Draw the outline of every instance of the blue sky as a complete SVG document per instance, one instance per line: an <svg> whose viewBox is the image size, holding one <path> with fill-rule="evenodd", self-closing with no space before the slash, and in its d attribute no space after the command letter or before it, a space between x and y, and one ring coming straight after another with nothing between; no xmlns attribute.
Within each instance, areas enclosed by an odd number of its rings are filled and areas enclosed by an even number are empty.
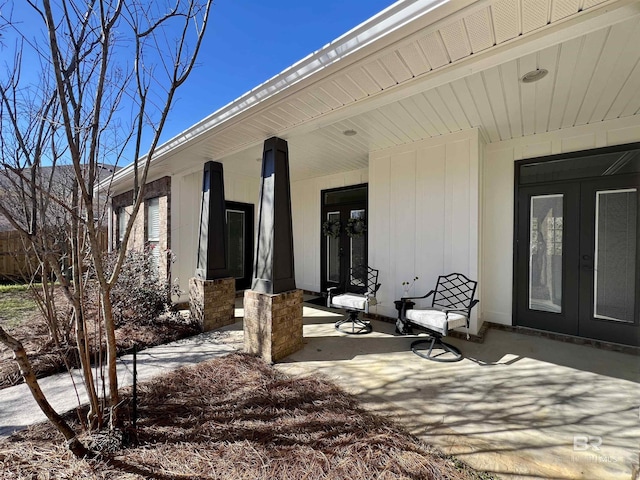
<svg viewBox="0 0 640 480"><path fill-rule="evenodd" d="M197 66L184 86L178 91L177 100L166 125L163 140L169 139L215 111L351 29L392 4L394 0L354 0L347 2L343 0L275 0L268 1L246 0L216 0Z"/></svg>
<svg viewBox="0 0 640 480"><path fill-rule="evenodd" d="M342 0L215 0L210 16L210 20L196 66L185 84L178 90L160 142L168 140L222 107L358 25L394 3L394 0L353 0L349 2ZM4 47L0 49L0 68L10 67L16 40L23 34L29 42L45 43L44 34L40 29L40 20L24 0L4 3L0 0L0 5L7 11L0 11L3 16L13 16L15 30L5 30ZM28 48L23 51L23 81L39 83L40 59ZM142 152L146 151L149 145L143 145ZM30 23L38 26L35 30ZM0 76L4 80L4 70Z"/></svg>

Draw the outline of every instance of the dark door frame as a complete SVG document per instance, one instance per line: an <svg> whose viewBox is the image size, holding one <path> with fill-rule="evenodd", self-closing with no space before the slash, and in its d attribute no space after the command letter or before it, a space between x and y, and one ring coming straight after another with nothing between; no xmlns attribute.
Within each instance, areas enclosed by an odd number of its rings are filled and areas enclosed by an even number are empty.
<svg viewBox="0 0 640 480"><path fill-rule="evenodd" d="M325 221L327 212L335 210L346 210L351 209L364 208L365 212L365 218L368 224L369 215L368 202L368 182L359 184L342 187L321 190L320 195L320 215L321 223ZM359 188L367 188L367 193L364 202L346 202L337 204L325 205L325 195L329 193L353 190ZM326 259L327 251L326 238L320 231L320 285L321 291L326 291L327 287L332 285L328 285L327 278L327 264ZM344 221L343 221L340 240L341 244L341 250L346 253L349 248L349 238L344 232ZM348 276L348 267L345 263L341 261L340 274L340 283L343 284L346 280ZM368 231L365 235L365 258L368 258ZM342 287L345 285L337 285Z"/></svg>
<svg viewBox="0 0 640 480"><path fill-rule="evenodd" d="M551 181L521 185L520 171L523 165L594 156L640 149L640 142L631 143L613 146L533 158L515 161L514 172L514 212L512 273L513 277L512 306L512 314L513 324L517 326L523 326L518 316L518 296L522 294L521 290L524 281L526 287L528 279L518 271L519 245L524 239L519 237L521 210L527 206L521 205L521 189L532 189L538 186L545 187L557 186L568 183L589 182L608 177L587 177L568 180ZM640 285L640 269L636 272L637 286ZM640 315L638 306L636 306L635 318L637 323ZM611 178L634 175L632 173L622 175L612 175L607 178ZM578 295L585 295L581 286ZM579 223L585 219L578 219L578 228L581 229ZM579 205L584 201L581 194ZM559 330L550 330L561 333ZM582 242L583 238L577 241ZM640 255L639 250L636 255ZM526 248L523 244L522 248ZM580 268L579 264L576 268Z"/></svg>
<svg viewBox="0 0 640 480"><path fill-rule="evenodd" d="M244 277L236 279L235 291L243 290L251 287L253 271L254 242L255 214L255 207L253 204L231 201L225 201L225 220L227 210L243 211L245 215L245 225L244 238L245 242L244 249L245 254L244 263Z"/></svg>
<svg viewBox="0 0 640 480"><path fill-rule="evenodd" d="M579 307L578 302L564 294L566 290L573 289L577 292L578 284L578 271L579 263L578 246L579 218L566 215L566 211L574 211L579 208L579 187L570 183L555 183L551 185L543 184L529 185L520 189L519 194L518 213L521 218L528 217L529 205L521 200L525 198L529 199L533 196L563 194L563 221L562 242L563 247L562 258L562 287L561 312L552 312L541 310L531 310L528 314L529 320L525 326L521 322L523 315L522 309L529 299L529 270L524 264L528 263L529 258L528 251L517 251L522 255L516 255L516 263L514 267L514 286L522 285L521 289L514 289L517 293L514 305L514 317L518 325L566 334L576 334L578 330L578 319ZM518 245L529 245L529 228L518 228L516 241ZM523 227L530 227L527 222Z"/></svg>

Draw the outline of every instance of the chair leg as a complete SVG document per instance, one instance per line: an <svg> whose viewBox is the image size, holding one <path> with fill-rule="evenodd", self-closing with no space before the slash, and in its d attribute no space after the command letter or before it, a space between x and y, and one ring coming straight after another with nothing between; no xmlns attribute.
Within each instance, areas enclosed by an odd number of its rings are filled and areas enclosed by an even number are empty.
<svg viewBox="0 0 640 480"><path fill-rule="evenodd" d="M354 311L348 310L349 317L340 320L335 323L335 329L343 333L354 335L367 334L372 332L372 327L369 321L363 320L359 318L359 311ZM346 328L340 328L346 324L351 324L349 329L349 325L346 325Z"/></svg>
<svg viewBox="0 0 640 480"><path fill-rule="evenodd" d="M431 334L425 339L417 340L411 343L411 350L417 355L423 358L439 362L456 362L462 360L463 356L460 350L454 346L447 343L443 342L441 336L433 334ZM418 346L429 343L428 349L426 355L423 348L418 348Z"/></svg>

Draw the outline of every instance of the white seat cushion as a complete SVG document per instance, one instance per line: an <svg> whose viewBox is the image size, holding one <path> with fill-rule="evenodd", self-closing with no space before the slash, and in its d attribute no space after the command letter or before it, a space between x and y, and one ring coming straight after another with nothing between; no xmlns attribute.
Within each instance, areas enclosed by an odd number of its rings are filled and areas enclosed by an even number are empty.
<svg viewBox="0 0 640 480"><path fill-rule="evenodd" d="M452 312L448 314L436 308L427 308L425 309L412 309L406 310L406 318L415 324L431 330L446 334L448 330L460 327L466 326L466 316L456 312Z"/></svg>
<svg viewBox="0 0 640 480"><path fill-rule="evenodd" d="M331 298L331 305L349 309L364 310L368 300L368 305L376 305L375 297L367 297L363 295L353 294L341 294Z"/></svg>

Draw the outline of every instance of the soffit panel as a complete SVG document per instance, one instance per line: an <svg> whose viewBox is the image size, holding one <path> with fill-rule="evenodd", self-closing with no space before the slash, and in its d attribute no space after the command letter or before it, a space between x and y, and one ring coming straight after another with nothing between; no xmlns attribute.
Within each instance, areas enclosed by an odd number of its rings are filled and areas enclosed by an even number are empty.
<svg viewBox="0 0 640 480"><path fill-rule="evenodd" d="M406 61L401 57L401 53L397 50L381 57L380 62L385 69L392 77L395 84L403 83L413 77L413 74L407 66Z"/></svg>
<svg viewBox="0 0 640 480"><path fill-rule="evenodd" d="M399 48L397 52L402 61L407 65L410 70L412 75L416 76L431 70L431 68L426 58L426 57L417 43L412 43Z"/></svg>
<svg viewBox="0 0 640 480"><path fill-rule="evenodd" d="M466 29L463 20L460 20L440 28L440 33L449 57L452 62L468 56L471 54L470 42L468 38Z"/></svg>
<svg viewBox="0 0 640 480"><path fill-rule="evenodd" d="M556 21L569 16L573 14L579 10L580 6L580 0L552 0L551 17L551 21Z"/></svg>
<svg viewBox="0 0 640 480"><path fill-rule="evenodd" d="M495 40L493 27L491 21L489 8L485 8L475 13L470 15L464 19L465 27L468 34L469 41L471 45L471 49L473 53L477 53L493 46L496 42Z"/></svg>
<svg viewBox="0 0 640 480"><path fill-rule="evenodd" d="M522 29L523 33L527 33L542 27L548 23L550 19L550 0L527 0L522 3Z"/></svg>
<svg viewBox="0 0 640 480"><path fill-rule="evenodd" d="M302 134L288 133L290 129L352 104L423 75L477 52L491 48L516 36L536 30L576 12L578 8L591 8L601 2L586 1L582 7L574 1L535 0L524 2L502 0L482 4L464 16L417 33L401 44L347 67L342 71L302 90L285 96L272 106L213 132L189 149L201 156L223 160L241 171L254 171L254 165L242 166L243 162L255 162L255 154L241 152L274 134L288 139L293 152L304 152L304 159L297 158L291 172L292 178L307 178L320 172L331 173L365 166L368 152L478 126L491 142L635 114L640 107L640 23L638 14L627 20L582 36L399 100L387 106L376 108ZM544 67L551 73L539 82L527 85L518 82L523 73ZM355 137L345 137L342 132L349 129L359 132Z"/></svg>

